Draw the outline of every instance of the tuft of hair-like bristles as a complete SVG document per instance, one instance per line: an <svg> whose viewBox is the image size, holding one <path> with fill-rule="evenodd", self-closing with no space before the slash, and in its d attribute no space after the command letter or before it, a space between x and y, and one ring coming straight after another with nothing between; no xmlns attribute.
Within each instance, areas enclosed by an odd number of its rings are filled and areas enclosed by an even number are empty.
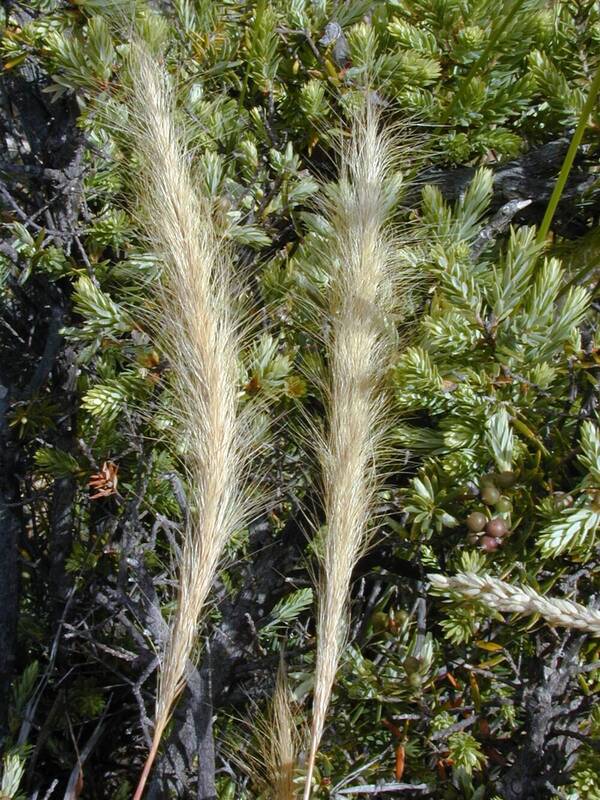
<svg viewBox="0 0 600 800"><path fill-rule="evenodd" d="M225 547L233 532L245 523L248 510L241 481L248 452L252 450L244 417L239 411L237 397L237 357L240 347L240 326L230 280L230 255L223 236L214 223L210 199L202 196L194 182L184 133L178 128L173 98L164 69L141 43L133 43L129 65L128 134L141 168L133 181L146 237L163 264L162 283L157 289L158 314L155 325L170 365L174 403L173 414L182 441L190 491L189 506L178 567L178 607L169 625L169 635L164 654L160 660L153 744L134 798L140 799L162 736L177 699L184 686L186 666L195 644L198 624Z"/></svg>
<svg viewBox="0 0 600 800"><path fill-rule="evenodd" d="M294 783L294 777L298 748L298 737L295 725L285 667L282 659L278 674L271 709L270 726L265 741L269 743L269 751L266 755L267 771L267 778L273 800L295 800L296 794Z"/></svg>
<svg viewBox="0 0 600 800"><path fill-rule="evenodd" d="M410 277L397 258L398 243L391 217L399 196L400 182L395 168L398 160L393 132L383 130L377 109L367 94L362 109L355 113L348 142L341 149L341 179L330 191L323 210L330 230L330 247L326 254L330 262L328 363L329 379L326 395L326 429L320 451L326 529L319 550L319 563L316 660L312 720L304 799L309 800L316 754L320 744L337 671L348 635L349 599L352 571L367 546L372 528L374 498L381 481L381 455L386 444L389 415L384 379L397 346L392 319L401 309L403 290L407 289Z"/></svg>
<svg viewBox="0 0 600 800"><path fill-rule="evenodd" d="M291 695L288 684L285 663L282 657L276 679L274 692L266 709L262 710L255 704L251 702L251 715L239 721L248 734L243 747L237 737L225 743L229 758L233 761L240 771L246 774L259 789L261 794L271 800L296 800L297 794L295 779L300 740L294 718Z"/></svg>

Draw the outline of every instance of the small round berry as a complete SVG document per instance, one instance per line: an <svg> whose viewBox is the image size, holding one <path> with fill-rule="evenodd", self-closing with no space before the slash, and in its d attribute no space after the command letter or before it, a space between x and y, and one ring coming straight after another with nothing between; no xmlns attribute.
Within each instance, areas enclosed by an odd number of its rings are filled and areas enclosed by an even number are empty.
<svg viewBox="0 0 600 800"><path fill-rule="evenodd" d="M467 539L468 543L474 545L478 543L481 534L476 532L469 532L467 536Z"/></svg>
<svg viewBox="0 0 600 800"><path fill-rule="evenodd" d="M486 535L481 538L481 547L484 551L488 552L492 552L498 549L500 545L500 539L490 536Z"/></svg>
<svg viewBox="0 0 600 800"><path fill-rule="evenodd" d="M408 612L403 609L399 609L394 611L395 620L398 626L404 625L409 620L410 616Z"/></svg>
<svg viewBox="0 0 600 800"><path fill-rule="evenodd" d="M383 612L379 611L373 613L371 617L371 622L374 632L380 633L386 630L389 620L389 615Z"/></svg>
<svg viewBox="0 0 600 800"><path fill-rule="evenodd" d="M508 533L508 528L505 521L501 518L497 517L488 522L485 528L486 534L491 537L500 538L504 536Z"/></svg>
<svg viewBox="0 0 600 800"><path fill-rule="evenodd" d="M421 660L408 654L404 660L403 665L406 672L408 675L415 673L420 669L421 665Z"/></svg>
<svg viewBox="0 0 600 800"><path fill-rule="evenodd" d="M480 477L479 483L482 490L490 486L495 486L497 476L496 473L487 473Z"/></svg>
<svg viewBox="0 0 600 800"><path fill-rule="evenodd" d="M504 470L499 473L496 477L496 481L499 486L503 488L509 488L513 486L517 480L517 476L515 472L511 470Z"/></svg>
<svg viewBox="0 0 600 800"><path fill-rule="evenodd" d="M513 508L512 502L507 497L501 497L495 505L496 511L503 513L508 513L512 512Z"/></svg>
<svg viewBox="0 0 600 800"><path fill-rule="evenodd" d="M486 486L483 490L481 496L484 503L488 505L495 505L501 497L499 490L493 486Z"/></svg>
<svg viewBox="0 0 600 800"><path fill-rule="evenodd" d="M411 673L407 675L407 681L409 685L412 689L417 689L421 686L422 680L420 674L415 672L416 673Z"/></svg>
<svg viewBox="0 0 600 800"><path fill-rule="evenodd" d="M473 512L466 518L466 522L468 529L472 532L479 532L483 530L488 520L485 514L481 512Z"/></svg>

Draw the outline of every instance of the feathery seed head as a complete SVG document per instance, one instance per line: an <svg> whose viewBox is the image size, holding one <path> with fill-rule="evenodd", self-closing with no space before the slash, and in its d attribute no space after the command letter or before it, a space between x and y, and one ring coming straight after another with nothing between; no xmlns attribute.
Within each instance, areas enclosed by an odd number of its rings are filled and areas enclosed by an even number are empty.
<svg viewBox="0 0 600 800"><path fill-rule="evenodd" d="M127 133L140 162L134 185L145 236L164 266L157 301L159 315L154 328L168 357L172 382L173 416L185 448L184 460L192 493L178 568L178 602L160 665L153 747L135 796L139 799L151 764L177 698L185 684L186 665L192 653L198 625L226 545L234 531L246 521L251 510L245 494L242 477L250 450L248 416L238 408L238 354L241 348L241 322L230 279L230 252L213 218L211 199L201 194L193 178L185 136L177 122L174 100L165 71L140 41L132 43L129 67L130 86L127 96L130 123Z"/></svg>
<svg viewBox="0 0 600 800"><path fill-rule="evenodd" d="M328 291L330 325L327 346L329 380L326 392L327 432L320 448L324 504L327 526L319 552L321 571L318 593L316 666L312 726L304 798L310 798L312 773L336 675L348 632L348 603L352 571L366 547L371 533L374 498L381 481L381 454L385 444L388 427L384 379L394 353L396 340L387 319L402 305L402 291L410 284L410 275L397 256L397 236L391 219L403 184L396 170L396 149L391 135L382 128L379 111L367 96L363 108L355 113L349 138L341 148L340 182L327 190L323 207L330 239L325 254L331 275Z"/></svg>

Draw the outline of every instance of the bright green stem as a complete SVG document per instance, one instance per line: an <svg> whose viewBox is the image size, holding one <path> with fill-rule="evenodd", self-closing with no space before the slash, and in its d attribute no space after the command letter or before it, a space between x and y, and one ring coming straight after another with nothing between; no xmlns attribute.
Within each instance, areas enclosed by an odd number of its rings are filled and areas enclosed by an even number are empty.
<svg viewBox="0 0 600 800"><path fill-rule="evenodd" d="M520 6L523 4L524 0L514 0L499 25L493 29L487 44L477 60L472 65L464 80L460 84L456 94L451 103L446 116L447 120L463 95L466 89L474 77L480 70L484 62L493 60L491 55L496 43L505 31L513 19Z"/></svg>
<svg viewBox="0 0 600 800"><path fill-rule="evenodd" d="M542 222L538 231L537 239L540 243L544 242L548 234L557 207L565 187L578 148L581 142L587 123L590 114L600 87L600 65L599 65L591 85L588 97L581 112L577 126L564 160L556 183L546 209Z"/></svg>

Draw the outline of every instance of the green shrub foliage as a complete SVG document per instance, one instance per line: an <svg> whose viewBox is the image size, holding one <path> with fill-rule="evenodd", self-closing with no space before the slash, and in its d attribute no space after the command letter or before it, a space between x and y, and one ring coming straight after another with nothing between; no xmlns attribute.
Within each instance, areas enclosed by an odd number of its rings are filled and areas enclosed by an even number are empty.
<svg viewBox="0 0 600 800"><path fill-rule="evenodd" d="M598 106L592 112L551 236L543 243L535 234L600 60L600 13L590 0L462 0L174 0L165 3L35 0L6 4L0 13L5 153L0 157L1 441L0 513L7 534L3 574L14 601L0 621L6 656L0 664L1 797L55 797L130 798L145 759L156 691L153 659L164 647L164 626L176 603L173 566L186 517L185 442L174 437L169 357L149 331L162 264L140 237L139 210L131 199L137 164L126 135L127 56L134 29L163 61L172 81L194 171L239 264L239 299L257 321L239 359L239 398L261 398L267 411L255 424L270 429L269 443L258 455L265 475L256 522L233 536L198 638L196 688L182 697L153 774L155 797L189 797L208 779L219 798L272 798L261 779L255 730L240 718L264 713L283 652L295 725L302 738L309 720L314 659L315 565L323 516L314 443L322 419L327 325L318 312L330 273L321 263L330 232L318 206L324 185L338 180L336 153L361 94L370 91L386 123L407 140L403 198L396 205L403 259L416 274L386 385L393 439L385 490L378 497L372 546L355 571L350 638L337 682L313 782L313 798L360 797L359 787L382 785L380 797L600 799L600 651L595 637L549 626L539 616L506 614L474 597L428 591L427 573L485 573L590 607L597 603L600 514L600 436L598 429ZM169 759L186 713L199 713L198 680L209 712L176 761ZM531 201L504 224L496 225L499 208L514 199ZM301 743L296 768L300 794L305 753Z"/></svg>

